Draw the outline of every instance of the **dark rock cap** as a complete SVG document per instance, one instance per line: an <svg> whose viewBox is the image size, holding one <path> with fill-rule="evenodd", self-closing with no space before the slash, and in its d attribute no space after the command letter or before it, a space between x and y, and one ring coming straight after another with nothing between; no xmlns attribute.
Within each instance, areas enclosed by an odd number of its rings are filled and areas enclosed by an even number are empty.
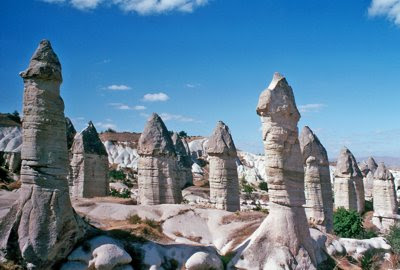
<svg viewBox="0 0 400 270"><path fill-rule="evenodd" d="M317 158L320 162L322 161L325 163L329 163L328 158L327 152L326 150L318 138L308 126L305 126L301 132L299 141L304 160L304 164L308 157L313 156Z"/></svg>
<svg viewBox="0 0 400 270"><path fill-rule="evenodd" d="M178 157L178 161L184 166L187 167L191 167L193 163L193 161L192 161L180 136L175 131L171 137L172 140L175 148L175 151Z"/></svg>
<svg viewBox="0 0 400 270"><path fill-rule="evenodd" d="M362 177L362 175L360 170L357 164L357 162L354 156L350 151L350 150L345 147L344 147L341 151L338 158L335 172L335 176L339 176L339 177L343 176L356 177Z"/></svg>
<svg viewBox="0 0 400 270"><path fill-rule="evenodd" d="M368 169L374 173L378 167L378 165L374 159L373 157L369 157L366 163L368 167Z"/></svg>
<svg viewBox="0 0 400 270"><path fill-rule="evenodd" d="M237 155L236 148L229 130L228 126L223 123L222 121L218 121L216 127L208 141L207 148L206 152L210 155L224 155L235 156Z"/></svg>
<svg viewBox="0 0 400 270"><path fill-rule="evenodd" d="M138 147L138 152L140 155L155 156L163 156L165 155L176 156L175 148L168 130L165 125L161 118L157 113L153 113L148 120L143 132L139 138Z"/></svg>
<svg viewBox="0 0 400 270"><path fill-rule="evenodd" d="M76 130L73 125L72 121L67 117L65 117L66 123L67 143L68 149L70 149L73 143L74 138L76 134Z"/></svg>
<svg viewBox="0 0 400 270"><path fill-rule="evenodd" d="M89 121L88 126L79 134L82 136L84 152L87 153L102 155L108 155L106 151L105 147L100 139L97 131L95 127L91 121Z"/></svg>
<svg viewBox="0 0 400 270"><path fill-rule="evenodd" d="M292 89L288 83L285 77L280 74L276 72L273 77L271 82L267 89L262 92L260 96L256 111L258 115L263 116L268 116L272 117L276 116L280 116L287 119L291 119L296 123L300 118L300 114L296 106L294 95Z"/></svg>
<svg viewBox="0 0 400 270"><path fill-rule="evenodd" d="M61 65L57 56L53 50L51 45L48 40L42 40L39 45L32 57L30 61L29 67L24 71L20 73L20 76L25 79L35 79L50 80L62 82Z"/></svg>
<svg viewBox="0 0 400 270"><path fill-rule="evenodd" d="M394 178L391 172L386 167L382 161L377 168L374 174L374 178L376 179L383 180L394 180Z"/></svg>

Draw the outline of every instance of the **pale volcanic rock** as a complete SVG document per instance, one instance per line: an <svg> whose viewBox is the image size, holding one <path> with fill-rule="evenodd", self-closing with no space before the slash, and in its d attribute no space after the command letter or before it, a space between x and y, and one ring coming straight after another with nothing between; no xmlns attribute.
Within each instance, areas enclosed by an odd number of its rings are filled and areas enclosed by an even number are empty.
<svg viewBox="0 0 400 270"><path fill-rule="evenodd" d="M237 157L236 147L235 146L228 127L220 120L209 139L206 151L208 155L209 167L210 199L211 203L215 204L216 208L234 212L240 210L239 185L236 161Z"/></svg>
<svg viewBox="0 0 400 270"><path fill-rule="evenodd" d="M177 158L174 146L172 140L166 127L162 120L157 114L153 113L149 119L139 140L138 147L139 160L138 161L138 177L139 199L140 204L148 205L165 204L179 204L182 200L182 196L179 179L177 173Z"/></svg>
<svg viewBox="0 0 400 270"><path fill-rule="evenodd" d="M344 147L341 151L337 160L337 163L335 171L334 192L334 196L335 208L343 207L348 210L355 210L361 214L364 210L365 205L364 188L363 181L361 172L357 164L357 162L350 150Z"/></svg>
<svg viewBox="0 0 400 270"><path fill-rule="evenodd" d="M97 132L97 131L92 122L89 122L88 127L75 136L71 149L72 157L70 165L71 171L69 182L71 186L70 190L72 197L81 197L85 198L107 196L109 190L108 169L108 156L105 147L101 141Z"/></svg>
<svg viewBox="0 0 400 270"><path fill-rule="evenodd" d="M364 187L365 197L366 200L371 201L373 196L373 192L374 174L378 166L373 157L369 157L367 161L366 162L362 162L359 167L361 172L363 176Z"/></svg>
<svg viewBox="0 0 400 270"><path fill-rule="evenodd" d="M316 257L303 205L305 201L304 188L304 176L303 159L299 145L297 124L300 117L295 101L292 89L284 77L275 72L273 79L268 88L260 96L257 108L257 114L261 116L263 138L266 161L266 168L270 202L270 213L260 226L246 242L239 249L232 263L238 268L249 269L316 269Z"/></svg>
<svg viewBox="0 0 400 270"><path fill-rule="evenodd" d="M43 40L31 59L28 69L20 73L24 81L23 124L23 134L21 180L22 186L19 191L19 199L0 223L0 247L2 256L14 258L21 255L23 265L33 269L52 269L55 262L66 257L76 243L85 233L86 228L83 222L73 211L69 197L67 177L68 171L68 157L66 135L66 126L64 114L64 103L60 96L60 85L62 80L60 63L48 40Z"/></svg>
<svg viewBox="0 0 400 270"><path fill-rule="evenodd" d="M193 179L192 172L191 167L192 169L193 162L190 156L187 151L184 141L176 132L174 132L171 138L173 142L177 156L178 174L178 176L180 180L180 187L183 188L187 186L193 185Z"/></svg>
<svg viewBox="0 0 400 270"><path fill-rule="evenodd" d="M300 137L300 144L303 156L303 160L305 168L305 190L306 204L305 209L307 218L321 230L328 232L332 232L333 226L333 197L329 166L328 156L326 150L317 137L308 126L305 126L302 131Z"/></svg>
<svg viewBox="0 0 400 270"><path fill-rule="evenodd" d="M373 202L374 214L372 220L373 224L377 226L380 229L384 231L388 230L391 226L395 224L399 217L397 214L398 209L398 205L396 195L394 182L394 178L392 174L386 167L383 163L380 163L374 174L373 189Z"/></svg>

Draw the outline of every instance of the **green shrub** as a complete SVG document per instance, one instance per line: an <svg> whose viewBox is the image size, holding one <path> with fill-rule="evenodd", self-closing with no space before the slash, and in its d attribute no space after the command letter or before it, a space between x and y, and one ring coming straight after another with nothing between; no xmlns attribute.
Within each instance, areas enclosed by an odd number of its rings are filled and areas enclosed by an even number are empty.
<svg viewBox="0 0 400 270"><path fill-rule="evenodd" d="M182 138L187 137L188 136L186 132L185 131L181 131L177 134Z"/></svg>
<svg viewBox="0 0 400 270"><path fill-rule="evenodd" d="M135 214L128 216L128 218L127 219L130 224L138 224L142 223L142 219L136 214Z"/></svg>
<svg viewBox="0 0 400 270"><path fill-rule="evenodd" d="M396 254L400 254L400 227L399 225L395 225L391 227L386 237L387 240L392 247L393 252Z"/></svg>
<svg viewBox="0 0 400 270"><path fill-rule="evenodd" d="M259 185L259 189L266 191L268 191L268 186L267 182L260 182Z"/></svg>
<svg viewBox="0 0 400 270"><path fill-rule="evenodd" d="M120 192L119 193L116 189L112 188L110 190L110 196L122 198L130 198L131 194L130 190L126 189L124 189Z"/></svg>
<svg viewBox="0 0 400 270"><path fill-rule="evenodd" d="M357 211L351 210L347 210L343 208L338 208L336 212L334 213L333 224L335 234L340 237L349 238L359 238L364 232L363 224L362 223L362 219L360 215Z"/></svg>
<svg viewBox="0 0 400 270"><path fill-rule="evenodd" d="M125 173L122 171L117 170L113 169L115 170L110 170L109 173L109 177L117 180L124 180L126 177Z"/></svg>

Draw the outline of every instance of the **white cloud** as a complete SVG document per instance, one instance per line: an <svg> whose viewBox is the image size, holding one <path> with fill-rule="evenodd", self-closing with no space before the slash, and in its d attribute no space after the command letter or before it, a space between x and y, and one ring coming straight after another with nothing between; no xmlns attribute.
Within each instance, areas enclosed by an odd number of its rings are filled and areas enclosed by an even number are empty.
<svg viewBox="0 0 400 270"><path fill-rule="evenodd" d="M372 0L371 4L368 10L368 14L373 17L376 16L385 16L396 24L400 26L400 0Z"/></svg>
<svg viewBox="0 0 400 270"><path fill-rule="evenodd" d="M114 124L109 122L98 122L94 124L96 125L95 126L98 128L106 129L110 128L116 130L117 128L118 127Z"/></svg>
<svg viewBox="0 0 400 270"><path fill-rule="evenodd" d="M67 3L71 5L71 6L80 10L92 10L100 6L111 6L113 5L119 7L122 11L127 12L134 12L143 15L159 14L171 12L176 11L184 13L189 13L193 12L197 8L206 5L208 2L208 0L42 0L43 2L52 3Z"/></svg>
<svg viewBox="0 0 400 270"><path fill-rule="evenodd" d="M117 85L113 84L115 85L110 85L106 87L106 89L116 91L124 91L132 89L130 86L125 85L121 84L122 85Z"/></svg>
<svg viewBox="0 0 400 270"><path fill-rule="evenodd" d="M117 109L122 110L135 110L139 111L140 110L145 110L146 108L146 107L141 105L131 106L121 103L110 103L107 105L109 105Z"/></svg>
<svg viewBox="0 0 400 270"><path fill-rule="evenodd" d="M144 101L154 102L155 101L167 101L169 98L170 97L166 94L161 92L159 93L150 94L145 94L143 98Z"/></svg>
<svg viewBox="0 0 400 270"><path fill-rule="evenodd" d="M195 122L196 120L190 117L186 117L186 116L172 114L166 113L161 113L160 116L163 120L164 121L168 121L172 120L182 122Z"/></svg>
<svg viewBox="0 0 400 270"><path fill-rule="evenodd" d="M299 105L298 108L300 113L315 112L319 112L323 107L327 107L326 106L325 104L307 104L303 105Z"/></svg>

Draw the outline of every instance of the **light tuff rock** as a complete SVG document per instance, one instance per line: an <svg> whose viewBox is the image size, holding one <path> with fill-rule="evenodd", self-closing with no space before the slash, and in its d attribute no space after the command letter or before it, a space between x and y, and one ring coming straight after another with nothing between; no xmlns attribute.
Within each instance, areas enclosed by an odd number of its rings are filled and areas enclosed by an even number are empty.
<svg viewBox="0 0 400 270"><path fill-rule="evenodd" d="M341 151L338 158L335 172L334 189L334 202L336 208L342 207L349 210L355 210L361 214L364 210L365 205L364 188L361 172L357 164L357 162L350 150L345 147Z"/></svg>
<svg viewBox="0 0 400 270"><path fill-rule="evenodd" d="M193 185L193 178L191 169L193 164L191 158L186 149L184 142L179 135L175 132L174 132L171 138L175 148L175 151L177 155L177 161L178 169L177 173L180 180L180 187L183 188L187 186Z"/></svg>
<svg viewBox="0 0 400 270"><path fill-rule="evenodd" d="M143 132L140 137L138 145L138 152L139 156L138 167L138 177L139 199L140 204L148 205L165 204L172 204L181 203L182 196L179 179L177 175L177 159L175 149L172 140L166 127L162 120L157 114L153 113L148 120Z"/></svg>
<svg viewBox="0 0 400 270"><path fill-rule="evenodd" d="M297 124L300 117L295 101L292 89L284 77L276 72L268 88L260 96L257 108L257 114L261 117L263 138L266 161L266 168L270 202L270 213L260 226L246 242L241 246L232 262L236 267L246 269L316 269L316 257L303 205L305 201L304 188L304 176L303 159L299 145Z"/></svg>
<svg viewBox="0 0 400 270"><path fill-rule="evenodd" d="M369 157L367 161L362 162L359 166L361 173L363 177L364 187L365 199L369 201L371 201L373 196L373 190L374 174L378 166L373 157Z"/></svg>
<svg viewBox="0 0 400 270"><path fill-rule="evenodd" d="M305 170L305 190L306 204L305 209L307 217L311 223L317 226L321 230L327 232L332 232L333 226L333 196L330 175L328 155L324 147L316 136L308 126L305 126L302 131L300 137L300 142Z"/></svg>
<svg viewBox="0 0 400 270"><path fill-rule="evenodd" d="M373 204L374 212L372 220L373 224L383 231L386 231L393 225L398 221L399 217L397 214L398 209L398 205L396 195L394 182L394 178L392 174L386 167L383 163L380 163L374 174L373 189Z"/></svg>
<svg viewBox="0 0 400 270"><path fill-rule="evenodd" d="M208 155L209 165L210 200L212 204L215 204L216 208L234 212L240 210L239 186L237 168L236 162L237 156L236 148L228 127L220 120L209 139L206 151Z"/></svg>
<svg viewBox="0 0 400 270"><path fill-rule="evenodd" d="M107 196L109 190L108 169L108 156L105 148L99 137L97 131L92 122L89 122L88 127L75 136L71 149L72 157L70 164L71 169L70 180L69 178L71 196L85 198Z"/></svg>
<svg viewBox="0 0 400 270"><path fill-rule="evenodd" d="M211 253L208 253L201 251L195 253L189 258L185 264L185 268L188 270L207 270L211 269L216 270L220 270L224 269L223 266L221 259L215 254Z"/></svg>
<svg viewBox="0 0 400 270"><path fill-rule="evenodd" d="M52 269L55 262L66 257L78 240L84 235L86 227L83 222L73 211L69 197L67 180L68 166L68 159L64 111L64 103L60 96L61 72L61 66L57 57L53 51L49 41L43 40L39 45L30 62L28 69L20 73L24 81L23 122L23 134L21 178L22 186L19 192L19 199L0 223L0 242L1 256L13 259L21 259L25 267L33 269Z"/></svg>

